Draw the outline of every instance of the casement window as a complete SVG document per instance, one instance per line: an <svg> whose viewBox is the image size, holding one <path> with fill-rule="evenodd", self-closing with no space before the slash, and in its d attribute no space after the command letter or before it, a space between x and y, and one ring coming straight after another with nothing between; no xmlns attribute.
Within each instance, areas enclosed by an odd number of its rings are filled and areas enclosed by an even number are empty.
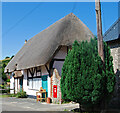
<svg viewBox="0 0 120 113"><path fill-rule="evenodd" d="M41 86L41 80L42 82L41 77L42 73L41 72L41 67L36 67L32 69L28 69L27 72L27 85L29 88L30 89L34 89L39 90Z"/></svg>
<svg viewBox="0 0 120 113"><path fill-rule="evenodd" d="M33 89L35 89L39 90L42 85L42 81L41 78L34 78L33 81Z"/></svg>
<svg viewBox="0 0 120 113"><path fill-rule="evenodd" d="M39 90L40 88L41 86L42 88L42 82L41 78L32 78L34 79L29 79L28 83L29 81L29 87L28 85L29 89L34 89Z"/></svg>

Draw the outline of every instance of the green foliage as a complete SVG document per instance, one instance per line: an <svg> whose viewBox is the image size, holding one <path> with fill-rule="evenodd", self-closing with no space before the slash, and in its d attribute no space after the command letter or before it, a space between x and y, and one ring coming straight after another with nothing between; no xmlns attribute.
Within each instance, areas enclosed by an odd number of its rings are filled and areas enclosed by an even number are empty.
<svg viewBox="0 0 120 113"><path fill-rule="evenodd" d="M0 76L2 79L3 80L6 82L7 81L7 77L5 73L4 74L4 70L7 65L12 58L13 56L10 58L11 57L6 57L4 60L0 61Z"/></svg>
<svg viewBox="0 0 120 113"><path fill-rule="evenodd" d="M7 88L7 94L10 93L10 88Z"/></svg>
<svg viewBox="0 0 120 113"><path fill-rule="evenodd" d="M4 98L8 97L8 95L2 94L1 96L0 94L0 98Z"/></svg>
<svg viewBox="0 0 120 113"><path fill-rule="evenodd" d="M10 94L9 97L16 97L16 94Z"/></svg>
<svg viewBox="0 0 120 113"><path fill-rule="evenodd" d="M105 80L106 84L105 85L107 89L106 88L106 92L107 96L112 96L108 94L110 93L111 94L114 90L115 80L115 76L113 68L113 62L112 64L113 58L110 54L111 54L110 49L104 41L104 45L105 57L105 74L106 80L105 78L106 82Z"/></svg>
<svg viewBox="0 0 120 113"><path fill-rule="evenodd" d="M76 40L74 43L71 50L70 49L67 56L66 56L64 64L62 70L61 85L60 83L62 95L62 99L67 100L69 100L80 103L86 107L91 107L95 105L97 105L101 103L102 99L106 98L110 96L114 89L115 81L115 77L113 69L112 58L112 56L110 56L110 48L106 45L108 44L104 43L105 49L105 66L104 66L102 61L99 55L98 56L97 40L95 39L91 39L91 40L88 44L87 40L86 42L82 42L79 44Z"/></svg>
<svg viewBox="0 0 120 113"><path fill-rule="evenodd" d="M5 90L0 90L0 93L5 94L3 93L8 93L6 94L10 93L10 89L3 89Z"/></svg>
<svg viewBox="0 0 120 113"><path fill-rule="evenodd" d="M7 79L7 77L5 73L3 72L2 73L2 80L6 81ZM4 71L4 69L2 70Z"/></svg>
<svg viewBox="0 0 120 113"><path fill-rule="evenodd" d="M66 109L64 109L64 111L69 111Z"/></svg>
<svg viewBox="0 0 120 113"><path fill-rule="evenodd" d="M7 56L8 57L4 57L6 58L4 59L11 58Z"/></svg>
<svg viewBox="0 0 120 113"><path fill-rule="evenodd" d="M14 56L14 55L10 58L12 59Z"/></svg>
<svg viewBox="0 0 120 113"><path fill-rule="evenodd" d="M10 78L9 80L8 78L6 82L10 82Z"/></svg>
<svg viewBox="0 0 120 113"><path fill-rule="evenodd" d="M71 102L72 101L67 101L65 100L61 103L63 104L67 104Z"/></svg>
<svg viewBox="0 0 120 113"><path fill-rule="evenodd" d="M0 88L1 89L3 90L0 90L0 93L10 93L10 88L7 87L6 84L2 85L1 83Z"/></svg>
<svg viewBox="0 0 120 113"><path fill-rule="evenodd" d="M4 93L3 94L8 92L6 91L8 90L0 90L0 93Z"/></svg>
<svg viewBox="0 0 120 113"><path fill-rule="evenodd" d="M2 85L1 83L0 88L0 89L4 89L5 85Z"/></svg>
<svg viewBox="0 0 120 113"><path fill-rule="evenodd" d="M22 92L18 92L16 95L17 98L26 98L27 96L26 92L24 91L20 91Z"/></svg>

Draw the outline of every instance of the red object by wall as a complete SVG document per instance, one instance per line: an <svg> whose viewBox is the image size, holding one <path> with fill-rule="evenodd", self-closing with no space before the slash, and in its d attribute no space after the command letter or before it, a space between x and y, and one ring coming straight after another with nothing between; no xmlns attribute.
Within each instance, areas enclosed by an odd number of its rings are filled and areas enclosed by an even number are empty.
<svg viewBox="0 0 120 113"><path fill-rule="evenodd" d="M57 98L57 85L53 85L53 97L56 98Z"/></svg>

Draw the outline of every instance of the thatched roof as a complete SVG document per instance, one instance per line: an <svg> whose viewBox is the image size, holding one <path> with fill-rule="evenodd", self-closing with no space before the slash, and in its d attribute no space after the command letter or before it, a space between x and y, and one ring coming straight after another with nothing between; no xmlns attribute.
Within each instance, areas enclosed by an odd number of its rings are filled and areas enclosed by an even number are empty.
<svg viewBox="0 0 120 113"><path fill-rule="evenodd" d="M59 46L67 46L72 45L72 43L76 40L78 41L87 40L89 41L93 36L92 32L91 32L85 24L77 17L72 13L70 13L70 14L61 19L50 26L38 34L33 37L25 44L24 45L21 49L9 63L5 69L5 72L11 72L15 70L15 69L18 70L25 69L38 66L45 65L51 58Z"/></svg>

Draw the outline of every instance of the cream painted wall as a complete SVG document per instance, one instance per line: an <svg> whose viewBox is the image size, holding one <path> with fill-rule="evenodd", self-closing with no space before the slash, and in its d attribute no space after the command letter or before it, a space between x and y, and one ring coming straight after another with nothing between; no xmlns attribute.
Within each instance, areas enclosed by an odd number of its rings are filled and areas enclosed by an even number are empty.
<svg viewBox="0 0 120 113"><path fill-rule="evenodd" d="M14 87L14 79L12 75L10 75L10 90L11 88L10 93L13 94L14 93L14 89L13 91Z"/></svg>
<svg viewBox="0 0 120 113"><path fill-rule="evenodd" d="M57 69L60 76L61 76L62 66L63 68L64 61L55 61L53 67L53 68Z"/></svg>
<svg viewBox="0 0 120 113"><path fill-rule="evenodd" d="M17 93L17 79L15 79L15 93Z"/></svg>
<svg viewBox="0 0 120 113"><path fill-rule="evenodd" d="M67 54L67 47L65 46L63 46L55 56L54 58L59 59L65 59L65 58ZM61 73L62 67L64 63L64 61L54 61L53 68L57 69L60 76L61 76Z"/></svg>
<svg viewBox="0 0 120 113"><path fill-rule="evenodd" d="M39 78L39 82L40 86L38 86L39 88L35 89L33 87L33 89L28 86L27 85L27 70L23 70L24 79L23 80L23 90L26 91L27 95L31 95L36 96L36 92L38 92L40 88L40 87L42 87L42 82L41 78ZM46 66L42 66L41 68L42 74L42 76L47 75L49 75L45 67ZM48 96L50 96L50 77L48 76L47 80L48 78ZM33 81L33 85L35 83L34 79ZM30 74L29 72L29 76L32 76ZM36 73L33 75L36 76ZM39 74L38 72L37 76ZM37 78L36 77L36 79L37 79Z"/></svg>
<svg viewBox="0 0 120 113"><path fill-rule="evenodd" d="M27 95L31 95L36 96L36 92L39 91L40 87L42 87L42 80L39 79L40 85L38 89L34 89L30 88L27 84L27 70L23 70L20 72L22 72L24 76L23 81L23 90L26 91ZM67 54L67 47L62 47L58 53L56 54L54 58L61 59L65 59L65 57ZM60 75L61 75L61 71L64 61L55 61L53 67L57 69ZM45 66L43 66L45 65L41 66L42 76L47 75L49 75L49 73L47 71ZM51 86L51 78L48 76L47 81L48 79L48 97L50 97L50 92L51 88L50 90ZM13 87L13 85L12 85L14 82L13 76L10 80L11 82L10 87ZM15 88L17 91L17 78L16 80L16 84ZM48 69L49 67L49 62L47 65ZM29 72L29 76L32 76L30 74ZM33 81L33 85L34 83L36 81ZM38 76L40 73L37 73ZM35 75L33 76L36 76L36 72ZM13 91L10 92L12 93L15 91L11 92ZM18 83L19 85L19 80Z"/></svg>
<svg viewBox="0 0 120 113"><path fill-rule="evenodd" d="M107 44L110 46L111 54L113 57L114 73L115 71L115 74L118 68L120 71L120 62L119 64L120 60L119 61L120 57L120 44L118 43L109 43L111 44Z"/></svg>
<svg viewBox="0 0 120 113"><path fill-rule="evenodd" d="M24 74L23 83L23 89L26 93L27 95L31 95L36 96L36 92L39 90L35 90L34 88L34 90L30 88L27 84L27 70L23 70L23 76ZM30 77L30 72L29 75Z"/></svg>
<svg viewBox="0 0 120 113"><path fill-rule="evenodd" d="M118 48L111 48L111 55L113 56L113 60L114 70L115 74L118 68Z"/></svg>

